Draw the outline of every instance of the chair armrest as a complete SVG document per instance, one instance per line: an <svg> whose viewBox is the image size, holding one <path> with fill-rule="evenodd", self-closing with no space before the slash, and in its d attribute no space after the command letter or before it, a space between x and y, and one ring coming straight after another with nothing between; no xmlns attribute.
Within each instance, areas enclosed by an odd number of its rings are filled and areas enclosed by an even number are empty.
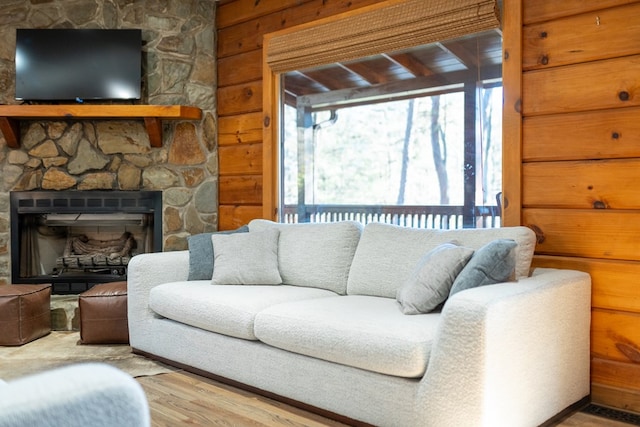
<svg viewBox="0 0 640 427"><path fill-rule="evenodd" d="M145 394L138 382L124 372L106 364L88 363L67 366L13 380L0 385L0 427L32 426L99 427L121 426L126 427L150 426L149 409Z"/></svg>
<svg viewBox="0 0 640 427"><path fill-rule="evenodd" d="M572 270L538 269L532 276L513 282L471 289L455 295L446 303L434 342L428 367L424 379L427 383L425 403L442 418L430 420L435 425L488 425L493 426L538 425L590 393L590 350L591 280L588 274Z"/></svg>

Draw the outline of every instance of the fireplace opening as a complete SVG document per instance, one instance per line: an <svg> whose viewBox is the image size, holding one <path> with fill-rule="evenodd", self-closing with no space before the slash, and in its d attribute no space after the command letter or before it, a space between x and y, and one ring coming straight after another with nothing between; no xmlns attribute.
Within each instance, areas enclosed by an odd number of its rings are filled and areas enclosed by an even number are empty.
<svg viewBox="0 0 640 427"><path fill-rule="evenodd" d="M96 284L126 280L128 261L137 254L162 251L162 191L19 191L10 193L11 249L12 284L51 283L53 294L75 294L83 292Z"/></svg>

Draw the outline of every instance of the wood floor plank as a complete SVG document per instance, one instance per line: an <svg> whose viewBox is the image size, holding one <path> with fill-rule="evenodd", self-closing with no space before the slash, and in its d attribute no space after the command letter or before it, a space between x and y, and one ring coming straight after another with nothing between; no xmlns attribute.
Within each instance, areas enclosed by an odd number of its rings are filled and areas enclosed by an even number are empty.
<svg viewBox="0 0 640 427"><path fill-rule="evenodd" d="M558 424L558 427L620 427L629 427L630 424L595 416L594 415L578 412L567 419Z"/></svg>
<svg viewBox="0 0 640 427"><path fill-rule="evenodd" d="M181 417L183 423L187 423L199 425L231 425L262 426L268 424L252 419L253 412L245 412L240 399L234 400L221 398L220 394L210 389L209 393L201 387L202 383L195 385L188 381L182 376L173 376L169 378L163 378L159 381L152 381L152 388L156 394L165 394L164 398L155 402L163 414L170 416L172 422Z"/></svg>
<svg viewBox="0 0 640 427"><path fill-rule="evenodd" d="M281 425L283 422L292 426L310 426L310 420L292 412L290 408L284 409L275 405L273 401L266 401L251 393L220 384L209 383L194 375L185 373L184 375L167 378L168 382L157 386L164 387L166 392L175 394L175 390L180 390L180 398L190 401L191 411L213 409L218 414L226 418L234 418L235 423L239 423L243 425Z"/></svg>
<svg viewBox="0 0 640 427"><path fill-rule="evenodd" d="M171 427L182 425L269 427L279 426L288 427L344 427L344 424L262 396L183 371L177 371L172 373L136 378L146 393L149 403L153 427ZM628 427L633 425L581 412L577 412L557 423L555 427Z"/></svg>
<svg viewBox="0 0 640 427"><path fill-rule="evenodd" d="M179 371L171 373L137 378L148 397L153 427L161 427L182 424L221 426L266 426L309 427L339 427L343 424L280 402L223 384L186 372Z"/></svg>

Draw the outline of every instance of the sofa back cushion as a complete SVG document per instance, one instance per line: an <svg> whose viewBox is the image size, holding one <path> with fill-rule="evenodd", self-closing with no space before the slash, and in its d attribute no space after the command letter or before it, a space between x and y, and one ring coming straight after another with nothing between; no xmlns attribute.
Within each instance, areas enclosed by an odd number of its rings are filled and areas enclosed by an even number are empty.
<svg viewBox="0 0 640 427"><path fill-rule="evenodd" d="M451 242L474 249L478 249L487 243L496 239L512 239L517 242L516 255L516 278L528 276L535 245L535 234L528 227L507 227L491 229L469 229L447 230L418 229L378 223L370 223L365 227L353 260L348 280L347 295L366 295L395 298L398 288L409 278L421 257L440 244Z"/></svg>
<svg viewBox="0 0 640 427"><path fill-rule="evenodd" d="M249 231L248 226L245 225L237 229L225 231L202 233L193 235L187 238L189 254L189 269L188 280L209 280L212 278L214 265L214 254L211 236L215 234L223 234L244 233Z"/></svg>
<svg viewBox="0 0 640 427"><path fill-rule="evenodd" d="M277 228L280 232L278 246L278 266L284 285L305 286L330 290L342 295L346 294L347 282L351 264L362 232L362 225L356 222L348 221L329 223L315 223L285 224L260 219L249 222L249 232L261 231L273 227Z"/></svg>
<svg viewBox="0 0 640 427"><path fill-rule="evenodd" d="M272 228L260 232L226 234L215 234L211 237L214 250L214 268L211 281L212 285L278 285L282 283L282 279L279 273L278 258L277 254L278 250L279 230Z"/></svg>

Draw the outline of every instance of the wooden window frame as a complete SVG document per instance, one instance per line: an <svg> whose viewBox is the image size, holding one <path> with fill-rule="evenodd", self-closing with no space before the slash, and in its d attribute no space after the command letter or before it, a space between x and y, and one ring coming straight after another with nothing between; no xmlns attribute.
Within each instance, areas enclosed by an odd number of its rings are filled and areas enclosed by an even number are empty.
<svg viewBox="0 0 640 427"><path fill-rule="evenodd" d="M319 65L398 50L495 28L499 25L496 0L460 0L453 2L446 0L427 2L423 0L387 0L376 4L264 35L263 52L263 218L277 220L279 200L279 150L278 146L281 111L281 74L297 69L314 67ZM459 13L454 21L448 20L454 13ZM296 47L305 52L300 56L296 51ZM421 31L431 25L431 30Z"/></svg>

